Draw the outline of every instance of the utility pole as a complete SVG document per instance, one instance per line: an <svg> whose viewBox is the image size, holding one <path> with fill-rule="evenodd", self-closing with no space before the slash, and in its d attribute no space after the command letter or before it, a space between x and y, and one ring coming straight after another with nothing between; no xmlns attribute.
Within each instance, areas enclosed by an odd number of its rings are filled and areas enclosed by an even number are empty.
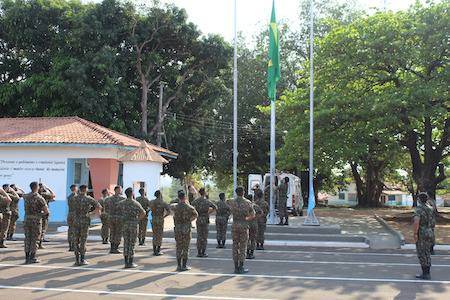
<svg viewBox="0 0 450 300"><path fill-rule="evenodd" d="M156 143L158 147L161 147L161 137L164 133L161 131L162 127L162 121L163 123L162 116L162 112L163 94L163 89L164 83L162 82L160 82L160 88L159 101L158 120L157 139Z"/></svg>

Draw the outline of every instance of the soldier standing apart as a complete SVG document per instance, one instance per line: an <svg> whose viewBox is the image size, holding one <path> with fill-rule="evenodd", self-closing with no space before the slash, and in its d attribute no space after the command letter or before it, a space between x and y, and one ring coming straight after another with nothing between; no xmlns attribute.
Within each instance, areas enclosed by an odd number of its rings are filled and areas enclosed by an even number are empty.
<svg viewBox="0 0 450 300"><path fill-rule="evenodd" d="M25 264L34 263L38 263L41 261L35 258L38 247L38 243L41 235L42 225L42 215L48 215L49 211L45 199L39 195L38 190L39 187L38 182L30 182L31 193L23 195L24 201L25 213L23 226L24 226L25 239L24 242L24 247L26 259Z"/></svg>
<svg viewBox="0 0 450 300"><path fill-rule="evenodd" d="M39 193L45 200L48 207L50 202L54 202L55 200L55 195L53 191L48 187L45 184L39 183ZM49 241L45 239L45 234L48 228L49 218L49 214L42 216L42 228L41 235L39 243L39 247L40 249L44 249L45 248L42 244L42 242L47 242Z"/></svg>
<svg viewBox="0 0 450 300"><path fill-rule="evenodd" d="M113 194L107 189L103 189L102 191L102 195L103 195L98 201L98 202L102 207L102 211L100 217L102 223L101 234L102 240L102 244L107 244L110 233L109 223L108 219L108 215L105 210L105 202L106 198L107 198Z"/></svg>
<svg viewBox="0 0 450 300"><path fill-rule="evenodd" d="M133 199L134 194L133 189L130 187L125 190L127 198L123 200L118 203L118 208L120 212L123 219L123 224L124 250L123 252L124 256L125 268L134 268L138 266L133 263L134 255L134 251L138 234L138 222L146 216L146 212L139 202Z"/></svg>
<svg viewBox="0 0 450 300"><path fill-rule="evenodd" d="M417 255L419 259L421 266L422 270L422 274L416 274L415 278L426 279L431 279L430 270L431 264L431 260L430 251L433 240L433 236L432 225L435 221L433 217L432 211L430 207L426 205L427 199L427 195L423 193L418 196L420 205L416 209L414 213L414 223L413 227L414 231L414 239L416 243L416 247Z"/></svg>
<svg viewBox="0 0 450 300"><path fill-rule="evenodd" d="M192 204L192 203L197 196L197 191L193 185L188 185L188 196L189 204L193 205Z"/></svg>
<svg viewBox="0 0 450 300"><path fill-rule="evenodd" d="M108 221L110 228L110 238L111 248L110 253L118 254L122 252L118 248L120 244L122 236L122 222L121 213L118 208L118 203L121 201L126 199L122 194L122 187L117 185L114 189L115 194L105 199L105 210L108 215Z"/></svg>
<svg viewBox="0 0 450 300"><path fill-rule="evenodd" d="M149 215L149 207L150 201L148 197L146 196L146 192L142 187L139 191L139 192L141 196L137 197L136 201L140 203L143 208L146 212L146 214L143 218L139 220L139 229L138 233L139 245L145 245L145 240L147 231Z"/></svg>
<svg viewBox="0 0 450 300"><path fill-rule="evenodd" d="M79 189L79 194L73 200L74 215L73 230L73 241L76 260L75 265L80 266L89 264L85 261L86 245L87 239L89 232L89 228L91 219L90 216L95 215L101 210L101 207L95 199L87 195L87 190L88 190L86 185L81 185ZM93 211L91 211L91 207L95 207Z"/></svg>
<svg viewBox="0 0 450 300"><path fill-rule="evenodd" d="M289 177L284 177L282 181L280 175L278 172L278 170L276 170L276 175L278 179L279 183L278 187L276 186L275 185L275 181L273 184L273 188L278 191L278 212L280 220L280 223L277 225L288 225L288 220L287 201L287 197L288 187ZM284 224L283 222L283 218L285 219Z"/></svg>
<svg viewBox="0 0 450 300"><path fill-rule="evenodd" d="M185 195L184 191L178 191L178 197L179 203L170 205L171 209L174 213L173 220L174 218L174 230L176 243L177 271L186 271L191 268L187 266L187 262L189 255L189 249L191 241L192 236L191 231L191 222L197 218L198 214L193 206L189 205L186 201Z"/></svg>
<svg viewBox="0 0 450 300"><path fill-rule="evenodd" d="M1 188L0 192L3 195L0 195L0 212L2 213L3 217L1 221L0 228L0 248L9 248L4 244L4 240L9 226L11 212L10 211L10 204L12 201L11 197L8 194L4 189L5 188ZM9 185L3 185L4 187L8 186L9 188Z"/></svg>
<svg viewBox="0 0 450 300"><path fill-rule="evenodd" d="M162 244L162 240L164 228L164 218L170 215L170 208L169 204L163 201L161 192L158 190L153 194L156 198L150 202L149 208L152 212L152 221L151 221L153 236L153 255L160 255L164 254L160 251Z"/></svg>
<svg viewBox="0 0 450 300"><path fill-rule="evenodd" d="M435 199L434 198L434 192L430 190L429 190L426 192L428 197L427 204L431 207L434 220L436 220L437 213L438 213ZM434 253L435 237L434 233L435 227L435 221L432 225L433 237L432 246L431 244L430 250L430 254L432 255L436 254Z"/></svg>
<svg viewBox="0 0 450 300"><path fill-rule="evenodd" d="M256 250L264 250L263 243L264 245L267 217L270 211L270 207L268 203L264 200L263 196L263 192L260 190L255 193L256 196L255 203L256 204L262 209L263 213L260 217L257 218L258 228L258 233L256 241Z"/></svg>
<svg viewBox="0 0 450 300"><path fill-rule="evenodd" d="M228 220L231 213L230 208L226 203L225 200L225 194L220 192L219 196L219 200L215 203L217 207L215 223L216 224L217 240L218 244L215 248L225 248L226 236Z"/></svg>
<svg viewBox="0 0 450 300"><path fill-rule="evenodd" d="M242 186L238 186L235 191L237 196L235 199L229 199L226 201L230 208L233 216L233 222L231 232L233 243L233 247L232 252L235 268L235 273L240 274L247 273L248 269L243 268L249 235L248 226L248 221L252 220L255 216L255 212L252 206L252 203L246 199L243 198L244 194L244 189Z"/></svg>
<svg viewBox="0 0 450 300"><path fill-rule="evenodd" d="M197 257L208 257L208 254L206 254L207 242L209 231L209 215L213 213L217 210L217 206L211 201L206 198L206 193L204 188L200 188L199 193L200 197L196 199L192 202L192 206L197 210L198 216L196 224L197 224L197 247L198 253Z"/></svg>
<svg viewBox="0 0 450 300"><path fill-rule="evenodd" d="M73 232L74 228L74 212L75 214L74 199L78 193L78 186L76 185L71 185L70 188L72 192L67 198L68 210L67 220L68 226L68 235L69 251L74 251L74 236Z"/></svg>
<svg viewBox="0 0 450 300"><path fill-rule="evenodd" d="M10 222L9 226L6 240L16 241L13 237L16 228L16 224L19 217L19 210L18 206L20 198L26 193L24 190L14 184L10 184L10 189L14 190L17 194L19 198L14 198L10 196L13 194L9 194L12 201L10 204L11 216ZM18 192L19 189L22 192Z"/></svg>
<svg viewBox="0 0 450 300"><path fill-rule="evenodd" d="M258 218L262 216L263 215L263 211L262 210L259 206L254 203L253 196L252 198L250 194L249 196L251 197L250 201L252 201L252 206L255 211L255 218L249 221L249 236L246 259L255 259L254 252L256 245L256 241L258 234Z"/></svg>

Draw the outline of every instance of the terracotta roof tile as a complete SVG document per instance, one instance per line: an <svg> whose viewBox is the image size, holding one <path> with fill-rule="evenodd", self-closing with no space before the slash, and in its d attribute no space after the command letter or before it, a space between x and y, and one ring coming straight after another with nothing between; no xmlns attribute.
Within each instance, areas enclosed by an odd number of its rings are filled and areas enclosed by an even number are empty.
<svg viewBox="0 0 450 300"><path fill-rule="evenodd" d="M144 141L143 140L139 147L135 149L128 152L127 154L120 158L118 160L122 162L127 161L147 161L156 162L167 163L168 161L151 149L150 145L148 144Z"/></svg>
<svg viewBox="0 0 450 300"><path fill-rule="evenodd" d="M45 143L68 144L86 144L109 145L139 147L142 141L133 137L107 128L75 116L76 117L41 117L19 118L0 118L0 143ZM171 151L155 145L149 144L152 150L174 156L178 155Z"/></svg>

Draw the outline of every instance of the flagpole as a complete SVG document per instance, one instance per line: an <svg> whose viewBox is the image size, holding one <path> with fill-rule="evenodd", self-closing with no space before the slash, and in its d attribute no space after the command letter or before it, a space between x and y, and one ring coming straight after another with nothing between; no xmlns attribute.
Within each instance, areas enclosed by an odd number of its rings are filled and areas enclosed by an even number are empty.
<svg viewBox="0 0 450 300"><path fill-rule="evenodd" d="M275 210L274 205L274 190L272 186L274 180L275 168L275 117L276 113L275 96L272 102L271 100L271 125L270 154L270 224L274 224L275 215L274 214Z"/></svg>
<svg viewBox="0 0 450 300"><path fill-rule="evenodd" d="M234 21L234 93L233 91L234 99L234 115L233 136L233 192L234 195L237 187L237 0L235 0Z"/></svg>

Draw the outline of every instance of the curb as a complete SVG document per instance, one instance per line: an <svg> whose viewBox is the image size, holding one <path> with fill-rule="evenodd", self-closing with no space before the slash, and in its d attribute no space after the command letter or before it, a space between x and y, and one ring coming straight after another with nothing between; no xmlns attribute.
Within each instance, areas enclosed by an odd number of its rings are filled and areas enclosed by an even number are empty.
<svg viewBox="0 0 450 300"><path fill-rule="evenodd" d="M396 230L385 221L376 214L374 214L375 219L386 229L392 234L399 240L400 247L403 247L401 246L405 245L405 240L403 235Z"/></svg>

